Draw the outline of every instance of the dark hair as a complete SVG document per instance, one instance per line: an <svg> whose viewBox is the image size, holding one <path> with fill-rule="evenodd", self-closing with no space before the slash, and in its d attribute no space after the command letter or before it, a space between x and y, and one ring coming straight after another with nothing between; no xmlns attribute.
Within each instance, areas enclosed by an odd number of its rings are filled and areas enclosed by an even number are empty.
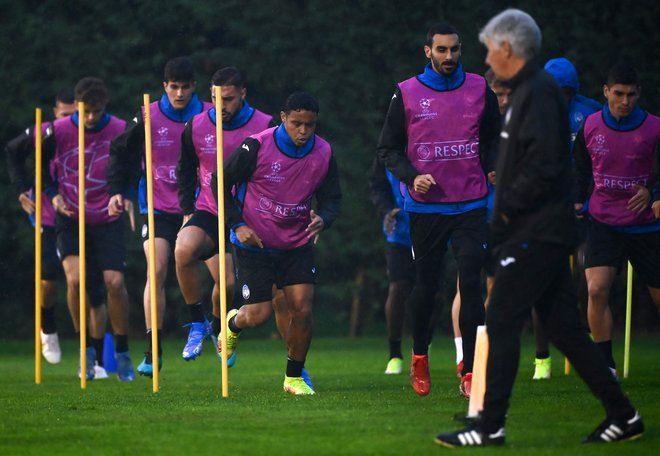
<svg viewBox="0 0 660 456"><path fill-rule="evenodd" d="M433 40L433 36L437 34L443 35L447 35L456 34L459 38L460 43L460 35L458 31L455 27L450 24L446 22L440 22L431 26L427 32L426 41L426 46L432 46Z"/></svg>
<svg viewBox="0 0 660 456"><path fill-rule="evenodd" d="M319 113L319 105L316 99L309 94L300 90L289 95L285 102L283 110L286 114L290 113L292 111L300 111L304 110L313 112L317 114Z"/></svg>
<svg viewBox="0 0 660 456"><path fill-rule="evenodd" d="M235 86L239 88L245 87L245 81L240 71L235 67L230 66L230 67L221 68L214 73L212 77L212 84L215 86Z"/></svg>
<svg viewBox="0 0 660 456"><path fill-rule="evenodd" d="M640 80L638 72L633 66L626 62L620 62L612 67L609 71L606 84L611 87L616 84L619 84L640 86Z"/></svg>
<svg viewBox="0 0 660 456"><path fill-rule="evenodd" d="M492 86L494 83L497 84L494 72L493 71L490 67L486 72L484 76L489 86Z"/></svg>
<svg viewBox="0 0 660 456"><path fill-rule="evenodd" d="M55 100L55 105L59 102L67 104L73 104L75 101L74 91L72 87L67 87L60 90L56 95Z"/></svg>
<svg viewBox="0 0 660 456"><path fill-rule="evenodd" d="M74 89L75 97L76 101L92 105L105 105L108 101L108 94L107 89L104 83L101 79L94 77L84 77L76 85Z"/></svg>
<svg viewBox="0 0 660 456"><path fill-rule="evenodd" d="M186 56L182 56L171 59L167 62L164 69L164 81L167 82L173 81L182 82L191 82L195 80L194 67L192 60Z"/></svg>
<svg viewBox="0 0 660 456"><path fill-rule="evenodd" d="M489 68L484 75L484 77L486 80L489 86L496 86L500 87L503 85L501 80L497 79L495 73L491 70L493 69Z"/></svg>

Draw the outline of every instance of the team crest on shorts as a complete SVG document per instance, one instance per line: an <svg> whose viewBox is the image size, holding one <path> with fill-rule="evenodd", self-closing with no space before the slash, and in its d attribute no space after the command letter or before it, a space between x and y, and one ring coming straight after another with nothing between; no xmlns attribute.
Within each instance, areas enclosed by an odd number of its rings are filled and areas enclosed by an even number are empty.
<svg viewBox="0 0 660 456"><path fill-rule="evenodd" d="M250 296L250 292L249 288L247 284L244 284L242 288L242 293L243 299L247 300Z"/></svg>

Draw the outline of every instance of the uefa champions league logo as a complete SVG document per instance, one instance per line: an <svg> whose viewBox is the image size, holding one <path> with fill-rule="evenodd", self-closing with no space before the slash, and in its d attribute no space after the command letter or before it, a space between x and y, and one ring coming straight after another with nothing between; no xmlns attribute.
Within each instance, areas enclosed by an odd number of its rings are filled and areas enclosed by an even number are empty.
<svg viewBox="0 0 660 456"><path fill-rule="evenodd" d="M281 164L278 162L273 162L271 165L271 170L274 175L279 173L281 169Z"/></svg>
<svg viewBox="0 0 660 456"><path fill-rule="evenodd" d="M211 134L207 134L206 136L205 134L204 141L205 141L207 145L212 145L215 139L215 136Z"/></svg>
<svg viewBox="0 0 660 456"><path fill-rule="evenodd" d="M259 201L259 207L265 210L270 210L272 206L272 201L264 197L261 197Z"/></svg>
<svg viewBox="0 0 660 456"><path fill-rule="evenodd" d="M603 146L605 144L606 140L604 135L600 134L595 137L595 141L599 146Z"/></svg>
<svg viewBox="0 0 660 456"><path fill-rule="evenodd" d="M421 145L417 148L416 152L419 158L423 160L425 160L429 158L431 154L431 150L425 145Z"/></svg>
<svg viewBox="0 0 660 456"><path fill-rule="evenodd" d="M577 111L574 114L574 120L576 124L581 125L584 119L584 115L581 112Z"/></svg>
<svg viewBox="0 0 660 456"><path fill-rule="evenodd" d="M168 128L163 126L164 127L160 127L157 131L158 135L162 138L166 137L168 134Z"/></svg>
<svg viewBox="0 0 660 456"><path fill-rule="evenodd" d="M242 295L245 300L249 299L250 295L250 290L247 284L244 284L242 287Z"/></svg>
<svg viewBox="0 0 660 456"><path fill-rule="evenodd" d="M272 162L270 169L270 174L266 174L264 177L270 182L278 184L282 183L286 179L286 175L280 176L279 173L282 168L282 164L279 162Z"/></svg>
<svg viewBox="0 0 660 456"><path fill-rule="evenodd" d="M426 98L422 98L421 100L420 98L419 104L422 109L422 111L426 113L427 112L429 111L431 105L431 101L430 100Z"/></svg>

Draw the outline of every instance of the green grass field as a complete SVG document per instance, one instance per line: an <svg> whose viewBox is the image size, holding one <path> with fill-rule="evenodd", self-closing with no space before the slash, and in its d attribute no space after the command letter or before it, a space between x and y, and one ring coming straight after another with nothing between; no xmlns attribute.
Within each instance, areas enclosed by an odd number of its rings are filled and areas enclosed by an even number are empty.
<svg viewBox="0 0 660 456"><path fill-rule="evenodd" d="M563 358L554 350L555 377L548 382L531 382L533 351L530 338L524 338L523 357L509 415L506 448L448 450L432 442L436 433L461 427L452 417L467 413L467 401L459 396L453 364L453 341L446 337L435 338L431 354L433 389L429 397L417 397L410 387L407 375L387 376L382 373L387 360L386 341L374 338L351 339L329 338L314 340L307 366L316 387L317 397L293 397L281 391L286 358L282 341L248 338L240 341L237 364L229 371L230 398L221 398L220 366L208 342L200 359L186 364L180 357L183 340L167 340L159 393L152 393L151 380L140 377L127 385L112 378L89 382L86 390L81 390L77 376L76 342L63 341L64 360L55 367L44 362L42 385L34 384L33 344L25 341L0 341L0 455L92 454L97 455L151 454L232 455L413 455L444 454L451 451L469 454L543 455L548 454L615 455L660 454L660 381L658 358L660 336L634 336L630 377L622 383L646 420L647 432L640 441L608 445L584 446L579 443L604 417L600 406L575 375L563 376ZM144 340L132 340L133 362L137 366Z"/></svg>

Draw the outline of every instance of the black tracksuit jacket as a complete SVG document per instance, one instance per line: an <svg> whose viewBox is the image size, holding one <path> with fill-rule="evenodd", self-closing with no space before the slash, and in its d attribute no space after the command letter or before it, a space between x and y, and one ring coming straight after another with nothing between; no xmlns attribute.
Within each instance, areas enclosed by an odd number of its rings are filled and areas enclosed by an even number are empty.
<svg viewBox="0 0 660 456"><path fill-rule="evenodd" d="M577 239L573 202L573 178L569 143L570 137L567 109L561 92L551 75L542 70L538 61L530 61L506 84L512 88L511 104L505 116L500 137L499 155L496 169L497 181L494 207L491 225L491 244L495 249L505 243L536 241L573 247Z"/></svg>

